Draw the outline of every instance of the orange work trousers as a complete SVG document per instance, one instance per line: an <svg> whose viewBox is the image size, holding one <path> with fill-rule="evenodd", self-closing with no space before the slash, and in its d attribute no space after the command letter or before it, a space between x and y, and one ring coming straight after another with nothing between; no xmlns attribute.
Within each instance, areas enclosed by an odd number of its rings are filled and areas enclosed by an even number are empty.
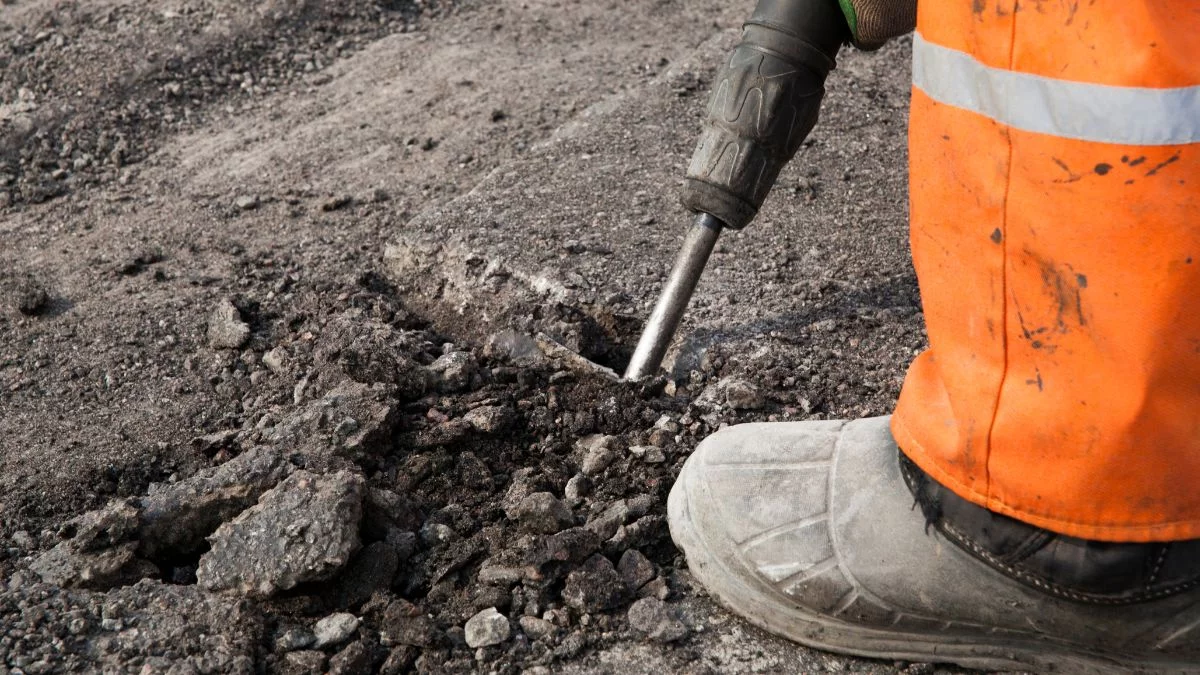
<svg viewBox="0 0 1200 675"><path fill-rule="evenodd" d="M1112 542L1150 542L1200 538L1200 2L1190 0L921 0L914 44L914 82L910 129L912 251L924 304L930 347L910 367L891 426L903 452L939 482L975 504L1061 534Z"/></svg>

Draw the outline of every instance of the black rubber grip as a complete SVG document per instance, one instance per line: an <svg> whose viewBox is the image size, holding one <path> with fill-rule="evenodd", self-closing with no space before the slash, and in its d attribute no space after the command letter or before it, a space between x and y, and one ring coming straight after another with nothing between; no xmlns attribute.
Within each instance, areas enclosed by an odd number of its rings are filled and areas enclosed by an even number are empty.
<svg viewBox="0 0 1200 675"><path fill-rule="evenodd" d="M817 121L826 77L833 68L838 48L850 37L836 0L761 0L744 28L742 38L713 84L706 122L687 174L681 201L691 211L709 213L732 229L743 229L755 216L784 166L794 155Z"/></svg>

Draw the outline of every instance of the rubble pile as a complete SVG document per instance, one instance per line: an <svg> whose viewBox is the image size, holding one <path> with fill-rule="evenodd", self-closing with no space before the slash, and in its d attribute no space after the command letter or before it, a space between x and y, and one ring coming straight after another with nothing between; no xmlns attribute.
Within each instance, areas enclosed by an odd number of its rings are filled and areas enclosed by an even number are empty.
<svg viewBox="0 0 1200 675"><path fill-rule="evenodd" d="M101 616L113 597L135 597L149 608L176 601L203 606L180 630L198 630L208 612L240 611L246 619L221 629L238 633L224 651L178 656L202 672L227 672L260 662L279 672L471 671L486 663L498 673L551 665L618 637L653 642L685 641L690 630L671 607L681 561L668 538L664 501L675 472L697 440L740 413L728 392L745 385L703 375L666 396L663 382L626 383L581 370L543 353L522 353L519 367L507 353L451 344L399 313L391 324L352 310L325 321L319 336L307 331L262 353L261 361L278 379L279 403L243 428L212 431L192 441L212 465L66 522L53 533L54 545L23 557L10 590L57 597L67 632L80 638L62 648L85 662L105 639L123 641L116 623ZM149 632L115 656L122 667L155 667L154 638ZM79 623L69 607L99 617ZM133 613L138 622L158 619Z"/></svg>

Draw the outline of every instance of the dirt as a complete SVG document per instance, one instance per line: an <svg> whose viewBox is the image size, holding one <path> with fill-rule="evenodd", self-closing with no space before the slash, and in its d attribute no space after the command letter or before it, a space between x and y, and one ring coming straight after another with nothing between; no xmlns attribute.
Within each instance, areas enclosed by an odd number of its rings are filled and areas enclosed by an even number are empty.
<svg viewBox="0 0 1200 675"><path fill-rule="evenodd" d="M906 46L847 58L825 131L815 134L806 168L792 168L756 231L724 244L685 332L704 346L667 378L624 384L538 343L538 331L607 366L621 367L672 246L669 178L686 160L684 141L705 97L710 62L748 8L711 1L586 2L286 0L250 4L221 0L5 0L0 7L0 425L0 657L15 672L814 672L947 672L927 665L883 663L818 654L770 637L719 610L694 586L665 529L665 496L695 443L725 423L886 413L911 354L923 344L919 306L903 240L903 68ZM628 203L626 188L605 178L653 160L621 149L619 113L661 100L672 122L635 223L652 233L630 264L649 271L641 282L602 257L621 240L563 234L551 209L596 193ZM450 245L418 261L432 272L419 284L383 258L389 243L482 241L470 214L481 203L528 223L522 242L557 289L574 285L571 269L589 275L584 294L545 292L519 256L488 249L477 260ZM524 290L451 285L453 264L478 266L502 254ZM291 532L271 558L237 555L265 533ZM596 174L563 162L585 156L626 158ZM744 266L739 256L760 246L798 251ZM315 555L298 522L338 545ZM802 211L813 228L794 236L782 224ZM620 123L647 132L645 112ZM856 118L871 103L884 112Z"/></svg>

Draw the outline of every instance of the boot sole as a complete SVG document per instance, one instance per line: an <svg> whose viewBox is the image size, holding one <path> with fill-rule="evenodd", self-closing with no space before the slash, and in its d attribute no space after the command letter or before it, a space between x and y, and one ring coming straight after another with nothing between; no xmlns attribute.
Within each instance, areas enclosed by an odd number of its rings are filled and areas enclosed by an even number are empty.
<svg viewBox="0 0 1200 675"><path fill-rule="evenodd" d="M715 551L695 532L687 495L692 494L686 483L690 478L690 463L682 471L668 501L669 524L673 540L686 555L690 572L718 602L736 614L766 631L811 648L848 655L878 659L957 664L963 667L988 670L1081 673L1104 675L1120 673L1200 673L1200 665L1164 660L1127 660L1114 656L1091 652L1050 640L1038 643L984 636L968 638L958 635L893 631L862 627L816 613L798 604L785 606L779 594L744 571L731 569L722 560L736 560L733 550Z"/></svg>

